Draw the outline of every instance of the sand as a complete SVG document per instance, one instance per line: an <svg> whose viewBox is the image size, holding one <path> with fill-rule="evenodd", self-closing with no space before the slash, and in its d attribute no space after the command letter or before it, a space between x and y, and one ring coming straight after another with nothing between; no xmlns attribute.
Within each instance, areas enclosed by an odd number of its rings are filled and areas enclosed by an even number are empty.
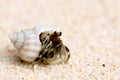
<svg viewBox="0 0 120 80"><path fill-rule="evenodd" d="M120 0L0 0L0 80L120 80ZM32 28L39 25L51 26L55 26L59 28L60 28L63 34L62 39L65 45L67 45L71 52L71 56L69 61L67 64L51 65L42 65L36 64L33 68L31 64L23 63L20 62L17 56L17 52L16 50L10 41L8 35L13 32L18 31L29 28Z"/></svg>

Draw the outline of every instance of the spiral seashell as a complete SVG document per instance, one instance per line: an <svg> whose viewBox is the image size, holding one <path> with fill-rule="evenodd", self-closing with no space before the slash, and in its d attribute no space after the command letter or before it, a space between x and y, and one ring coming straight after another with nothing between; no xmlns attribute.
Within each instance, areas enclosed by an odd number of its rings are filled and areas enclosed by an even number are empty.
<svg viewBox="0 0 120 80"><path fill-rule="evenodd" d="M16 32L10 35L10 37L11 41L18 51L18 57L22 60L29 63L36 63L51 64L55 64L64 63L62 62L66 63L70 57L70 53L69 49L65 46L60 38L60 37L62 34L62 32L59 32L58 29L57 29L53 27L43 26L40 26L30 29L23 30L19 32Z"/></svg>
<svg viewBox="0 0 120 80"><path fill-rule="evenodd" d="M41 49L41 43L39 39L39 34L45 31L53 31L57 30L53 27L41 26L40 26L30 29L23 30L19 32L12 33L10 36L10 39L13 44L18 51L18 57L22 60L29 63L34 61L38 56Z"/></svg>

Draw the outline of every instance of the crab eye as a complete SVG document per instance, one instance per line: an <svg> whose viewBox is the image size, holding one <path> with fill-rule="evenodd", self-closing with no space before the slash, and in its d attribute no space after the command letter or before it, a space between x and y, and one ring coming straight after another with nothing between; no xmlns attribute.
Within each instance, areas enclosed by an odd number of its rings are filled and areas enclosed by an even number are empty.
<svg viewBox="0 0 120 80"><path fill-rule="evenodd" d="M54 35L57 36L61 36L62 34L62 32L56 32L55 30Z"/></svg>
<svg viewBox="0 0 120 80"><path fill-rule="evenodd" d="M62 34L62 32L60 32L59 36L63 35Z"/></svg>
<svg viewBox="0 0 120 80"><path fill-rule="evenodd" d="M54 35L57 35L57 32L55 30Z"/></svg>

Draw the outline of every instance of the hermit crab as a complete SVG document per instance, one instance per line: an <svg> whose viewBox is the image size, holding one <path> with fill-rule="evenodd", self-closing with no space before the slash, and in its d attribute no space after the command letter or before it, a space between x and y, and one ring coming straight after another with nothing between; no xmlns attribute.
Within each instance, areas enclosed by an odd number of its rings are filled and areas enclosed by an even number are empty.
<svg viewBox="0 0 120 80"><path fill-rule="evenodd" d="M18 57L22 60L29 63L36 63L51 64L55 64L64 63L68 62L68 61L70 57L70 52L68 48L64 45L60 37L62 34L62 32L59 32L56 28L48 26L40 26L30 29L23 30L19 32L12 33L10 36L10 39L13 44L18 51Z"/></svg>

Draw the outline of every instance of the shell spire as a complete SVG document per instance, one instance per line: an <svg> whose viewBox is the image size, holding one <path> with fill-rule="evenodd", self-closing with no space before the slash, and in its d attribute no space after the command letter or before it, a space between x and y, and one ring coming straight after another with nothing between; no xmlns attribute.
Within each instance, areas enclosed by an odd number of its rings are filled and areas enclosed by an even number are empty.
<svg viewBox="0 0 120 80"><path fill-rule="evenodd" d="M24 41L24 34L21 32L15 32L17 33L13 33L10 35L10 39L12 43L13 43L16 48L20 50L22 48Z"/></svg>
<svg viewBox="0 0 120 80"><path fill-rule="evenodd" d="M17 40L17 34L15 33L13 33L9 35L9 37L12 43L13 43L14 45Z"/></svg>

